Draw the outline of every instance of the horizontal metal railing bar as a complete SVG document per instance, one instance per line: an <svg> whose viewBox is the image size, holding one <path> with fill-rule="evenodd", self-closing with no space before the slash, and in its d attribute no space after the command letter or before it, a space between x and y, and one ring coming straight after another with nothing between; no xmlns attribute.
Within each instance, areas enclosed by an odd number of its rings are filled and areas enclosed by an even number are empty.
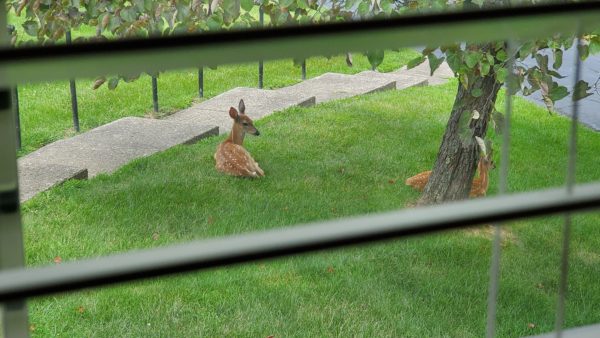
<svg viewBox="0 0 600 338"><path fill-rule="evenodd" d="M540 6L527 6L429 14L414 16L403 16L382 20L370 20L275 28L238 30L142 39L112 40L108 42L84 43L79 44L0 49L0 67L5 73L0 82L2 86L32 81L41 81L119 73L123 74L190 67L195 67L292 57L308 57L313 55L342 53L350 51L401 47L427 44L440 44L456 41L483 41L538 37L559 32L574 34L579 22L584 31L600 26L600 2L584 2L580 3L559 3Z"/></svg>
<svg viewBox="0 0 600 338"><path fill-rule="evenodd" d="M143 250L52 266L17 270L6 270L0 273L0 303L20 299L165 275L228 265L362 243L377 241L486 223L512 220L520 218L600 208L600 182L575 187L574 194L569 195L564 188L531 192L464 201L420 208L406 209L394 212L328 221L220 238L197 241L173 246Z"/></svg>

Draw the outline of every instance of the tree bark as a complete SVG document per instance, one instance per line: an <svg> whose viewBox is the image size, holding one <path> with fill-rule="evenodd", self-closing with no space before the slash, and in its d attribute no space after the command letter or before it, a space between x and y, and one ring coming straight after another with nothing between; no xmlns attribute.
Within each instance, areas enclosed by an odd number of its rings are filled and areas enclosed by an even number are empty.
<svg viewBox="0 0 600 338"><path fill-rule="evenodd" d="M460 200L468 197L479 158L480 151L473 137L478 136L484 139L487 131L488 121L493 111L498 92L502 85L495 81L495 74L491 73L484 77L477 77L466 88L459 82L456 98L453 107L432 173L420 199L418 204L437 204L445 201ZM462 142L459 134L460 130L459 122L462 114L468 114L472 116L474 110L478 111L481 116L477 119L470 119L470 126L473 131L472 142ZM483 94L477 98L472 96L471 92L473 88L480 88Z"/></svg>

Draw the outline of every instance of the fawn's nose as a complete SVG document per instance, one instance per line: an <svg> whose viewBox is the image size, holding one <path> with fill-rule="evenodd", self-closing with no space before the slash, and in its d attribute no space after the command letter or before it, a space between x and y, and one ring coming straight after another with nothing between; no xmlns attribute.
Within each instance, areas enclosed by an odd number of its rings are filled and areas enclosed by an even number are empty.
<svg viewBox="0 0 600 338"><path fill-rule="evenodd" d="M260 135L260 134L259 130L256 130L256 133L253 135L258 136Z"/></svg>

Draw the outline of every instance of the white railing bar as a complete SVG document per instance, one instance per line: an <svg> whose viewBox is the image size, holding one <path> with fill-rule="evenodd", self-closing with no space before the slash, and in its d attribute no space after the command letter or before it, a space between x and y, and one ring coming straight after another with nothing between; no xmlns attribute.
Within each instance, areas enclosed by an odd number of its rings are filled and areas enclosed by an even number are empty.
<svg viewBox="0 0 600 338"><path fill-rule="evenodd" d="M371 20L301 26L242 30L141 39L112 40L108 42L0 49L0 66L6 73L0 80L0 86L12 86L19 83L38 81L44 81L112 74L129 74L138 72L188 68L294 57L305 58L316 55L329 55L351 51L359 51L416 46L424 44L433 45L457 41L468 41L477 42L498 40L535 38L557 33L575 34L578 21L587 32L600 26L600 2L582 2L578 3L557 3L540 6L526 6L489 9L471 12L457 12L430 14L418 16L404 16L383 20Z"/></svg>
<svg viewBox="0 0 600 338"><path fill-rule="evenodd" d="M0 87L0 270L20 268L24 267L25 261L23 234L21 222L17 184L16 141L15 118L11 103L10 91ZM27 306L25 300L17 300L0 305L0 337L11 338L27 337L29 331ZM0 45L8 40L5 22L5 5L3 1L0 5ZM0 68L0 79L5 75Z"/></svg>
<svg viewBox="0 0 600 338"><path fill-rule="evenodd" d="M563 236L561 256L559 288L557 306L555 327L556 337L561 338L563 325L565 320L565 313L566 299L568 291L568 280L570 241L572 222L572 213L566 213L563 229ZM579 100L573 102L572 108L571 125L571 129L569 134L568 157L566 180L566 190L568 194L572 194L575 183L576 175L577 147L577 135L579 112ZM580 35L583 31L579 30L577 39L576 48L573 91L575 91L575 85L580 81L582 63L580 57L580 46L582 42Z"/></svg>
<svg viewBox="0 0 600 338"><path fill-rule="evenodd" d="M499 292L500 270L501 244L501 223L494 224L494 234L492 246L492 253L490 265L490 281L487 304L487 314L486 337L491 338L495 336L497 320L497 301ZM504 123L501 127L502 131L502 137L500 166L498 190L499 195L505 195L508 191L508 182L511 124L513 94L507 87L505 98L505 108ZM515 61L516 45L513 40L507 40L507 50L509 58L506 65L508 74L506 83L510 84L514 79L514 65Z"/></svg>
<svg viewBox="0 0 600 338"><path fill-rule="evenodd" d="M174 246L137 251L94 259L90 259L54 266L0 271L0 303L25 298L164 275L227 265L361 243L370 242L479 224L574 211L581 211L600 208L600 182L576 186L571 196L563 189L554 189L470 200L372 215L314 223L222 238L202 240Z"/></svg>

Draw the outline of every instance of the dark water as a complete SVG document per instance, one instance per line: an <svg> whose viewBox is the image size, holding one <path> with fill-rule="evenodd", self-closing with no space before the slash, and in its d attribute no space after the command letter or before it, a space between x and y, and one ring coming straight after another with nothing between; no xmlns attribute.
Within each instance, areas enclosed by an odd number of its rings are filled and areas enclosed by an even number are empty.
<svg viewBox="0 0 600 338"><path fill-rule="evenodd" d="M594 94L584 99L579 101L579 118L581 122L595 130L600 131L600 89L596 89L594 85L598 80L600 76L600 56L589 56L581 65L581 79L586 81L592 86L591 90ZM558 72L566 78L560 79L554 80L561 85L566 86L571 93L574 84L576 52L575 47L563 52L563 64ZM573 109L573 103L570 96L568 96L554 104L556 109L560 114L571 117ZM525 98L545 107L539 91ZM524 62L527 66L532 66L536 64L535 60L529 59ZM544 53L550 57L549 65L553 64L552 52Z"/></svg>

